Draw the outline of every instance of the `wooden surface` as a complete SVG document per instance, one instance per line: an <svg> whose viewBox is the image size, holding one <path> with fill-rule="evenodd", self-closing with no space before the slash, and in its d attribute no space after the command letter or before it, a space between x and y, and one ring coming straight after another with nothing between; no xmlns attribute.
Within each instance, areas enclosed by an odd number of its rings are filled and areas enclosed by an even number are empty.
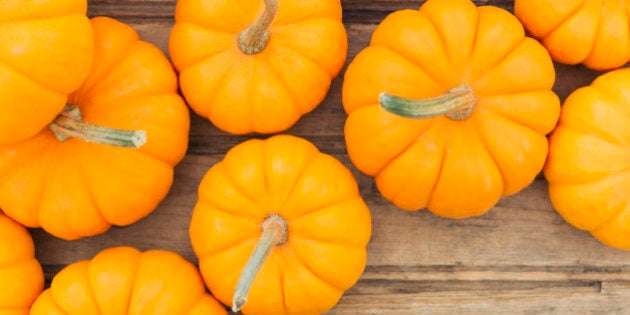
<svg viewBox="0 0 630 315"><path fill-rule="evenodd" d="M555 313L630 314L630 253L606 247L584 232L569 226L553 209L548 199L546 182L541 176L530 186L517 195L502 199L496 207L482 217L463 220L450 220L437 217L425 211L411 213L396 209L380 196L372 179L359 173L349 162L343 139L343 125L346 117L341 104L341 77L335 80L327 98L319 108L305 117L288 132L311 140L323 151L334 155L353 170L373 215L373 236L368 248L368 265L360 281L346 293L330 314L504 313ZM88 259L107 246L131 245L143 250L159 248L178 252L190 261L197 262L187 235L188 223L196 198L197 185L205 172L232 146L248 138L228 135L216 129L206 120L193 115L188 155L176 169L174 185L170 194L152 215L130 227L114 228L101 236L70 242L58 240L39 230L33 230L38 256L44 266L48 280L65 265L83 259ZM138 30L142 37L165 51L173 21L174 0L90 0L89 16L108 15L128 23ZM404 8L418 8L423 1L399 1L343 0L344 20L350 40L348 62L367 44L376 24L391 11ZM555 90L563 100L575 88L589 83L599 74L584 68L557 65L557 81ZM476 4L493 4L512 11L513 1L487 0Z"/></svg>

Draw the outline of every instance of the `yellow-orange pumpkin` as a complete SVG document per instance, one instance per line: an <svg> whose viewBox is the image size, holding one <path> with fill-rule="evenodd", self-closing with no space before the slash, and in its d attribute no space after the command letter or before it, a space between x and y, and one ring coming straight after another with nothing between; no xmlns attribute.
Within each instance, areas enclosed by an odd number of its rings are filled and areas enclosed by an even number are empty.
<svg viewBox="0 0 630 315"><path fill-rule="evenodd" d="M87 0L13 0L0 2L0 144L15 142L31 137L41 131L63 110L68 94L78 88L88 74L92 62L93 52L93 37L89 21L86 16Z"/></svg>
<svg viewBox="0 0 630 315"><path fill-rule="evenodd" d="M344 27L341 21L342 13L340 0L178 0L175 14L175 24L171 33L169 49L172 60L180 75L181 90L192 109L201 116L208 118L217 127L233 134L260 133L275 133L288 129L302 116L317 107L326 95L332 79L338 75L346 59L347 39Z"/></svg>
<svg viewBox="0 0 630 315"><path fill-rule="evenodd" d="M142 252L130 247L116 247L101 251L93 259L81 261L67 266L54 277L50 288L46 290L37 298L31 310L31 315L53 314L57 315L74 314L90 315L95 314L140 314L163 315L169 314L178 315L220 315L227 314L226 310L219 302L206 292L203 282L195 266L175 253L161 250L154 250Z"/></svg>
<svg viewBox="0 0 630 315"><path fill-rule="evenodd" d="M569 64L577 64L581 63L590 68L598 70L608 70L620 67L630 60L630 5L625 0L562 0L516 0L514 6L515 14L522 22L529 33L540 40L549 51L553 59L559 62Z"/></svg>
<svg viewBox="0 0 630 315"><path fill-rule="evenodd" d="M73 239L102 233L112 225L128 225L144 217L154 210L170 189L173 177L173 168L184 156L187 146L189 119L187 107L177 92L176 75L168 60L158 48L139 39L137 33L130 27L113 19L101 17L92 19L96 47L94 63L89 76L81 87L67 98L70 105L52 124L33 137L20 142L0 146L0 205L10 217L29 227L42 227L51 234L64 239ZM132 131L105 129L87 123Z"/></svg>
<svg viewBox="0 0 630 315"><path fill-rule="evenodd" d="M34 245L31 237L26 229L3 214L0 209L0 314L13 315L25 315L29 313L29 310L33 302L42 290L44 285L44 275L41 267L34 255Z"/></svg>
<svg viewBox="0 0 630 315"><path fill-rule="evenodd" d="M370 212L359 194L353 174L335 158L320 152L311 142L292 136L280 135L264 140L248 140L231 149L223 159L208 171L199 187L199 199L193 213L190 229L191 242L198 257L202 275L211 292L221 301L236 310L242 308L243 314L320 314L333 307L345 291L357 281L363 271L366 260L366 246L371 234Z"/></svg>
<svg viewBox="0 0 630 315"><path fill-rule="evenodd" d="M550 138L550 152L544 171L545 176L549 182L549 193L553 205L566 221L578 228L589 231L600 241L615 248L630 250L630 197L628 190L630 183L630 69L619 69L600 76L589 86L576 90L568 97L563 105L559 123Z"/></svg>
<svg viewBox="0 0 630 315"><path fill-rule="evenodd" d="M343 104L348 116L345 126L345 136L349 157L359 170L374 177L382 195L404 210L417 210L426 208L441 216L459 218L481 215L494 206L502 196L516 193L532 182L543 166L547 154L548 144L546 136L555 126L560 110L558 98L551 89L555 78L553 64L546 50L535 40L525 36L523 27L513 15L502 9L490 6L476 7L470 0L427 0L419 10L403 10L392 13L375 30L369 47L360 52L348 67L343 83Z"/></svg>

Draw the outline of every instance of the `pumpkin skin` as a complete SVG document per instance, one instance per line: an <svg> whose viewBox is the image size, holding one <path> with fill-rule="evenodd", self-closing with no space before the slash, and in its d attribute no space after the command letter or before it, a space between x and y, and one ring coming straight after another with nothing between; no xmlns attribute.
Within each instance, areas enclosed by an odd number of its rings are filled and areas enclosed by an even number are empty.
<svg viewBox="0 0 630 315"><path fill-rule="evenodd" d="M44 275L41 267L34 255L34 245L31 236L25 228L4 215L0 209L0 314L14 315L27 314L33 302L44 287Z"/></svg>
<svg viewBox="0 0 630 315"><path fill-rule="evenodd" d="M83 86L68 97L69 103L79 107L84 121L107 127L146 131L147 143L138 149L116 147L88 142L74 138L61 142L53 134L50 128L43 129L38 135L18 143L0 146L0 205L9 216L26 226L41 227L57 237L70 240L102 233L112 225L122 226L131 224L151 213L168 193L173 179L173 168L183 157L186 152L190 120L188 110L183 100L177 93L177 77L168 60L158 48L139 39L137 33L130 27L113 19L101 17L92 19L96 42L95 63Z"/></svg>
<svg viewBox="0 0 630 315"><path fill-rule="evenodd" d="M190 236L193 248L199 259L200 270L208 288L224 304L232 305L232 300L239 275L261 235L261 226L270 215L278 215L285 219L288 225L286 244L275 246L254 281L247 302L242 310L243 314L320 314L333 307L345 291L357 281L362 273L366 262L366 246L371 234L371 220L369 210L359 194L356 182L350 171L333 157L318 151L316 147L306 140L288 135L278 135L265 140L252 139L237 145L229 151L223 160L213 166L204 177L200 185L198 201L194 209L190 227Z"/></svg>
<svg viewBox="0 0 630 315"><path fill-rule="evenodd" d="M188 103L197 114L207 118L219 129L234 134L261 133L266 134L284 131L296 123L300 117L316 108L326 96L333 78L337 76L345 62L347 51L347 39L342 20L342 8L339 0L280 0L277 14L269 30L270 38L265 48L257 54L244 54L239 47L238 34L251 24L263 9L263 0L234 1L230 0L179 0L176 7L175 22L170 38L170 55L179 75L181 90Z"/></svg>
<svg viewBox="0 0 630 315"><path fill-rule="evenodd" d="M205 291L203 282L195 266L175 253L161 250L154 250L142 252L130 247L115 247L101 251L93 259L81 261L67 266L54 277L50 288L46 290L37 298L31 310L31 315L46 314L160 314L218 315L227 313L224 307Z"/></svg>
<svg viewBox="0 0 630 315"><path fill-rule="evenodd" d="M549 194L553 205L566 221L580 229L587 230L600 241L614 248L630 250L630 201L627 190L630 185L630 175L627 171L630 167L630 97L630 69L619 69L600 76L591 85L574 91L565 101L558 126L551 135L549 157L544 169L544 174L549 183Z"/></svg>
<svg viewBox="0 0 630 315"><path fill-rule="evenodd" d="M554 0L515 0L514 12L532 36L539 39L549 51L553 59L561 63L570 64L583 64L587 67L597 70L608 70L620 67L630 60L630 8L626 2L621 0L593 0L589 1L579 0L558 1Z"/></svg>
<svg viewBox="0 0 630 315"><path fill-rule="evenodd" d="M403 10L392 13L375 30L370 45L358 54L346 71L343 86L343 105L348 116L345 126L345 138L349 155L355 166L364 173L374 177L381 194L400 208L407 210L428 209L439 216L461 218L481 215L493 207L502 196L514 194L532 182L543 167L548 148L546 136L555 126L560 110L558 97L551 90L555 77L552 61L543 47L533 39L525 37L522 26L515 17L505 10L490 6L477 7L469 0L429 0L418 10ZM428 119L411 119L386 111L379 106L379 94L385 92L405 98L422 99L441 95L451 88L467 85L476 99L471 116L460 121L442 116Z"/></svg>
<svg viewBox="0 0 630 315"><path fill-rule="evenodd" d="M92 62L93 48L93 37L90 24L86 15L87 7L87 0L45 0L41 1L23 0L3 1L0 7L0 114L0 144L12 143L34 136L49 124L62 110L66 102L67 95L79 87L88 74Z"/></svg>

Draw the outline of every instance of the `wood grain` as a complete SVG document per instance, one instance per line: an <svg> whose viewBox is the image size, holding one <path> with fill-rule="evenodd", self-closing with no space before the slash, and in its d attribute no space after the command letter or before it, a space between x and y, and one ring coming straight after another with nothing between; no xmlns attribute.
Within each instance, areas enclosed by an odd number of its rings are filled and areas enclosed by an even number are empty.
<svg viewBox="0 0 630 315"><path fill-rule="evenodd" d="M347 157L343 137L343 125L346 117L341 104L341 77L335 80L328 96L322 105L287 132L312 140L323 151L334 155L353 171L373 215L373 235L368 248L368 264L360 282L347 292L330 314L507 313L511 314L568 313L615 314L630 313L630 253L606 247L584 232L571 227L553 210L546 193L547 183L541 177L520 193L502 199L496 207L482 217L463 220L451 220L437 217L425 211L407 212L397 209L382 198L376 189L373 180L357 171ZM196 198L197 185L208 168L221 159L226 150L250 137L228 135L214 128L208 121L193 114L188 154L176 169L174 185L169 195L153 214L132 226L113 229L103 235L71 242L56 239L39 230L32 231L36 244L38 257L44 266L48 280L67 264L91 257L104 248L121 245L131 245L143 250L157 248L175 251L191 261L196 262L188 237L188 223ZM130 23L147 40L166 52L176 0L90 0L90 16L108 15ZM391 11L404 8L417 8L424 1L387 1L343 0L345 21L350 41L349 62L368 42L377 22ZM562 99L577 87L590 83L599 73L578 66L556 65L557 81L554 89ZM511 10L513 1L474 1L480 5L495 5Z"/></svg>

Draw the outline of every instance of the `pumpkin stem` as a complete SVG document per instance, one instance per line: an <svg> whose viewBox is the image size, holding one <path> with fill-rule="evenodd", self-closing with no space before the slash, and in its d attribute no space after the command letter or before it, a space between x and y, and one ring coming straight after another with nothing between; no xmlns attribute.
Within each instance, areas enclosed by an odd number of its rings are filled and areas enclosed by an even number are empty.
<svg viewBox="0 0 630 315"><path fill-rule="evenodd" d="M277 13L279 5L278 0L264 0L265 6L263 11L254 22L239 34L238 39L238 45L242 52L251 55L261 52L266 46L269 40L270 35L268 30L274 19Z"/></svg>
<svg viewBox="0 0 630 315"><path fill-rule="evenodd" d="M128 148L138 148L146 143L146 132L142 130L136 131L119 130L95 125L83 121L80 110L77 106L71 105L67 105L64 109L49 126L59 141L64 141L70 138L76 138L88 142Z"/></svg>
<svg viewBox="0 0 630 315"><path fill-rule="evenodd" d="M471 116L477 99L468 85L461 85L448 91L442 95L430 98L420 99L411 99L394 96L384 92L379 95L380 106L387 111L406 118L430 118L443 115L454 120L466 120Z"/></svg>
<svg viewBox="0 0 630 315"><path fill-rule="evenodd" d="M254 280L264 263L275 247L286 243L288 236L288 224L285 219L278 215L271 215L266 219L262 225L262 234L254 250L248 260L241 274L237 284L233 298L233 303L232 308L233 312L238 312L246 303L248 294Z"/></svg>

